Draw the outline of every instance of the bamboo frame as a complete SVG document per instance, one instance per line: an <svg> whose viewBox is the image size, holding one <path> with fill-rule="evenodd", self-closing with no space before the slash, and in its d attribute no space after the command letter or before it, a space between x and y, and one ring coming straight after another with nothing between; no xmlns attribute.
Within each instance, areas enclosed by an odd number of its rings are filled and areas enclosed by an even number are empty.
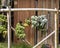
<svg viewBox="0 0 60 48"><path fill-rule="evenodd" d="M60 10L54 9L41 8L9 8L11 9L8 8L6 9L0 9L0 12L8 12L6 13L10 15L7 15L8 19L7 17L8 21L8 48L10 48L10 33L9 33L11 28L10 25L11 23L9 19L10 19L12 18L8 16L11 16L11 11L28 11L26 10L31 11L37 11L35 10L40 11L45 11L56 12L60 12ZM57 13L55 13L55 48L57 48ZM41 42L43 42L42 40ZM47 37L46 36L46 38L47 38ZM49 37L48 36L48 38L49 38ZM45 38L45 40L46 40L46 39ZM37 45L36 44L36 46L37 46ZM34 47L33 46L33 48L34 48Z"/></svg>

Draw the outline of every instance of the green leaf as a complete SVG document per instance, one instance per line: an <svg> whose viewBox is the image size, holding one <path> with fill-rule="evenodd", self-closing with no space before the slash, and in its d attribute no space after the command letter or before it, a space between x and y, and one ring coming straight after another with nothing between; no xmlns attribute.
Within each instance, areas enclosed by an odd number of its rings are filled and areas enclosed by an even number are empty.
<svg viewBox="0 0 60 48"><path fill-rule="evenodd" d="M4 32L7 31L7 17L5 15L1 14L0 15L0 24L1 22L0 27L0 33L4 33L2 35L4 36L5 35Z"/></svg>

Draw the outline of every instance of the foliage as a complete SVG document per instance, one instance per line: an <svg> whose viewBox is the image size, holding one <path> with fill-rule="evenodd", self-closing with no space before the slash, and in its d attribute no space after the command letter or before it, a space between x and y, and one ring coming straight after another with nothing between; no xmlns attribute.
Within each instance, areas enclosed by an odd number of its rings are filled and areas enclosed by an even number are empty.
<svg viewBox="0 0 60 48"><path fill-rule="evenodd" d="M11 44L11 48L33 48L31 46L23 42L24 43L16 44ZM8 48L8 44L6 43L0 43L0 48Z"/></svg>
<svg viewBox="0 0 60 48"><path fill-rule="evenodd" d="M31 19L32 27L38 27L38 29L44 29L47 22L46 16L45 15L41 15L41 16L36 17L38 16L32 16Z"/></svg>
<svg viewBox="0 0 60 48"><path fill-rule="evenodd" d="M6 15L0 14L0 22L7 22L7 17L5 16Z"/></svg>
<svg viewBox="0 0 60 48"><path fill-rule="evenodd" d="M36 27L37 25L37 18L39 17L35 16L31 16L31 19L32 27Z"/></svg>
<svg viewBox="0 0 60 48"><path fill-rule="evenodd" d="M29 45L24 42L21 43L15 46L15 48L31 48L33 47Z"/></svg>
<svg viewBox="0 0 60 48"><path fill-rule="evenodd" d="M25 24L26 22L29 26L31 22L29 18L27 18L26 20L25 18Z"/></svg>
<svg viewBox="0 0 60 48"><path fill-rule="evenodd" d="M32 24L32 27L38 27L39 29L43 29L45 26L47 22L46 15L43 15L39 16L31 16L31 22L30 19L25 19L25 23L29 24L27 25Z"/></svg>
<svg viewBox="0 0 60 48"><path fill-rule="evenodd" d="M41 48L50 48L52 47L48 44L43 44Z"/></svg>
<svg viewBox="0 0 60 48"><path fill-rule="evenodd" d="M17 23L15 28L17 37L22 39L25 38L25 34L24 31L25 27L31 24L33 25L31 26L36 28L37 26L38 30L41 30L42 32L45 31L45 27L47 22L46 16L44 15L40 15L42 16L31 16L31 20L28 18L29 19L25 19L25 23L24 24L20 23Z"/></svg>
<svg viewBox="0 0 60 48"><path fill-rule="evenodd" d="M43 31L45 35L46 31L46 26L47 22L46 15L41 15L39 16L31 16L31 20L29 19L25 19L25 23L29 25L31 24L32 26L32 28L36 28L37 26L37 29L41 31L43 34Z"/></svg>
<svg viewBox="0 0 60 48"><path fill-rule="evenodd" d="M0 33L4 31L6 31L6 30L5 26L1 25L0 26Z"/></svg>
<svg viewBox="0 0 60 48"><path fill-rule="evenodd" d="M3 36L5 36L7 32L7 17L4 15L0 14L0 24L1 22L0 27L0 33L3 33Z"/></svg>
<svg viewBox="0 0 60 48"><path fill-rule="evenodd" d="M18 22L15 28L17 37L22 39L25 38L25 34L24 31L25 27L19 23Z"/></svg>

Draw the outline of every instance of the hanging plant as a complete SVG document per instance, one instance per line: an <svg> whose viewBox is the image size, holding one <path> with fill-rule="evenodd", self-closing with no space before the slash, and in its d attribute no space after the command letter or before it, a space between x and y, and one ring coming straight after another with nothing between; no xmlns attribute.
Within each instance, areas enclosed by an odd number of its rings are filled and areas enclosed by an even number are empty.
<svg viewBox="0 0 60 48"><path fill-rule="evenodd" d="M45 27L47 22L46 15L43 15L39 16L31 16L31 20L29 19L25 19L25 23L17 23L15 28L17 37L22 39L25 38L25 32L24 31L26 26L30 25L31 23L32 27L32 28L36 28L37 26L38 30L39 30L43 32L47 31L45 29Z"/></svg>
<svg viewBox="0 0 60 48"><path fill-rule="evenodd" d="M40 16L31 16L31 22L29 19L25 19L25 23L29 25L30 23L32 25L32 29L34 27L38 27L38 29L44 29L46 25L47 22L46 15L42 15Z"/></svg>
<svg viewBox="0 0 60 48"><path fill-rule="evenodd" d="M31 16L31 20L28 20L28 19L25 20L27 21L26 24L29 24L30 25L30 23L32 28L36 28L37 27L38 30L40 30L43 33L43 32L46 32L46 24L47 24L47 19L46 19L46 15L40 15L40 16ZM28 21L29 21L29 22ZM28 23L27 22L28 22ZM45 33L44 34L45 34Z"/></svg>
<svg viewBox="0 0 60 48"><path fill-rule="evenodd" d="M42 15L40 16L31 16L31 20L32 28L36 28L37 26L37 30L40 30L42 34L45 34L47 30L46 31L46 26L47 22L46 15Z"/></svg>
<svg viewBox="0 0 60 48"><path fill-rule="evenodd" d="M46 16L44 15L40 15L42 16L31 16L31 19L32 27L37 27L39 31L39 29L44 29L47 22Z"/></svg>
<svg viewBox="0 0 60 48"><path fill-rule="evenodd" d="M17 23L15 28L16 32L16 36L19 38L24 39L25 38L25 34L24 30L25 28L21 23Z"/></svg>

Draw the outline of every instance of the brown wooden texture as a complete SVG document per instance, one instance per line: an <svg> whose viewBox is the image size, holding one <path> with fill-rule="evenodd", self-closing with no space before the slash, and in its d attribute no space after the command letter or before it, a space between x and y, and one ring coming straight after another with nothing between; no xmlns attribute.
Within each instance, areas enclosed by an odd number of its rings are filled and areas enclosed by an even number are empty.
<svg viewBox="0 0 60 48"><path fill-rule="evenodd" d="M35 15L35 11L21 11L17 12L14 12L14 28L18 22L21 21L24 23L24 20L27 18L29 18L33 15ZM59 8L59 0L38 0L38 8L54 8L52 9L56 8ZM14 3L14 7L17 8L17 7L20 8L34 8L35 6L35 0L15 0ZM49 15L47 11L38 11L38 15L48 15L46 16L48 20L48 33L47 34L51 33L54 29L54 13L52 12L48 12L50 13ZM26 27L25 31L26 35L26 38L33 46L34 42L34 32L32 28L31 27L31 26L27 27ZM53 36L49 38L46 42L52 46L52 48L53 48L54 44L54 34ZM41 35L42 35L40 31L38 31L38 42L42 40L46 35L45 34L42 38ZM14 39L15 39L15 38L14 37ZM45 43L45 42L44 41L44 43Z"/></svg>
<svg viewBox="0 0 60 48"><path fill-rule="evenodd" d="M24 23L24 20L31 17L31 16L35 14L34 11L22 11L18 12L14 12L14 28L16 26L16 22L17 24L20 20L21 21ZM34 0L15 0L18 2L16 6L15 4L16 9L17 7L20 8L34 8ZM26 27L25 31L26 35L26 40L28 40L33 46L34 42L34 33L32 29L31 30L31 26L27 27Z"/></svg>

